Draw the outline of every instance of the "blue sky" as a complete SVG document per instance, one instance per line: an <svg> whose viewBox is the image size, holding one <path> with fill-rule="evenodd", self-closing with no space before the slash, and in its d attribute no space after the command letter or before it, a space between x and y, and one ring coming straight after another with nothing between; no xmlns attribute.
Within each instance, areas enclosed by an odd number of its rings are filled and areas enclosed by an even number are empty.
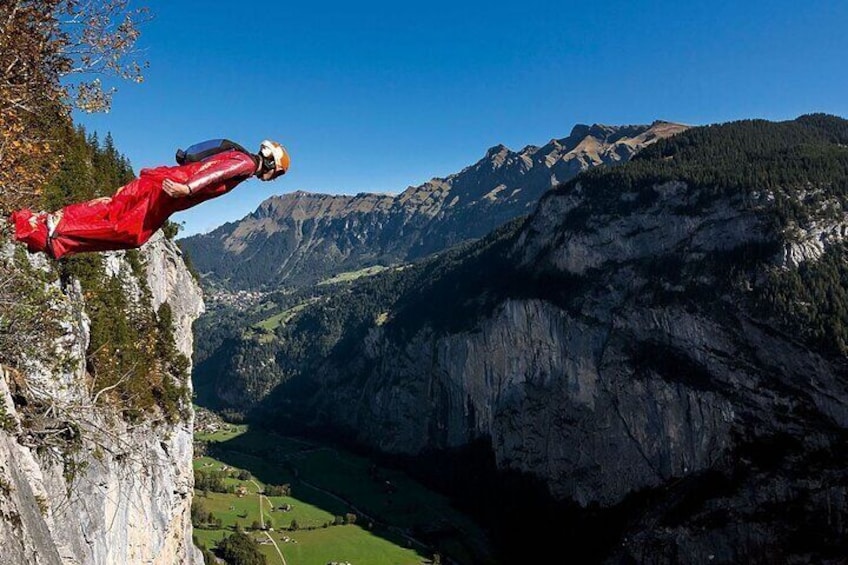
<svg viewBox="0 0 848 565"><path fill-rule="evenodd" d="M74 116L79 122L103 135L108 131L136 169L173 162L174 150L204 139L226 137L253 149L265 138L277 139L289 149L293 160L289 174L269 184L250 180L226 195L173 217L186 225L183 235L203 232L246 215L267 197L299 189L327 193L394 192L458 171L482 157L486 149L501 142L514 149L566 136L574 123L636 124L661 119L701 125L744 118L789 119L804 113L821 111L848 117L848 1L638 2L633 1L520 3L482 2L383 3L379 2L252 2L135 0L150 7L155 18L144 26L139 44L150 64L143 84L119 84L110 114Z"/></svg>

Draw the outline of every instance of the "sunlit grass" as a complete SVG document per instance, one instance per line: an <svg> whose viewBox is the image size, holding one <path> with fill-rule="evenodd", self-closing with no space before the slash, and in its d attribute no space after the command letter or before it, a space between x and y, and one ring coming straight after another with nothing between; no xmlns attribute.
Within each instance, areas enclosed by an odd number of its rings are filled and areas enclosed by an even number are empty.
<svg viewBox="0 0 848 565"><path fill-rule="evenodd" d="M247 431L247 425L226 424L226 427L213 433L209 433L195 432L195 439L201 441L215 441L222 442L230 440L243 434Z"/></svg>
<svg viewBox="0 0 848 565"><path fill-rule="evenodd" d="M349 282L363 277L372 276L381 272L388 268L380 265L373 266L353 271L341 273L317 283L319 286L337 284L343 282Z"/></svg>
<svg viewBox="0 0 848 565"><path fill-rule="evenodd" d="M426 560L415 551L366 530L357 525L343 525L308 531L290 532L284 533L298 543L278 543L289 565L325 565L330 562L349 562L355 565L418 565Z"/></svg>
<svg viewBox="0 0 848 565"><path fill-rule="evenodd" d="M321 508L297 497L296 490L310 488L302 485L296 485L291 496L260 497L258 493L266 486L254 478L242 481L227 477L224 484L244 487L246 493L242 495L195 491L195 503L221 520L221 528L213 530L195 529L194 534L200 543L212 548L225 537L232 534L237 525L262 544L260 549L270 563L280 563L279 555L262 531L251 530L253 523L263 523L271 528L268 532L277 542L290 564L323 565L330 561L348 561L352 563L395 564L419 564L427 560L413 550L404 546L401 537L396 544L386 539L385 534L377 535L357 525L331 525L336 517L342 515L350 510L345 504L323 493L318 493ZM240 469L211 457L201 457L194 461L195 469L231 472L236 475ZM290 532L293 520L299 528ZM310 498L315 498L315 493L310 493Z"/></svg>
<svg viewBox="0 0 848 565"><path fill-rule="evenodd" d="M323 565L332 561L348 561L354 564L427 564L430 551L406 535L418 531L437 533L443 547L452 547L455 554L468 556L470 547L486 547L485 536L475 524L452 508L447 499L426 489L400 472L376 466L369 459L329 446L251 429L240 429L229 430L229 436L209 434L205 437L229 437L221 442L212 441L208 447L215 457L207 456L195 459L195 469L211 471L225 470L233 476L224 480L227 485L242 485L245 495L210 493L205 497L197 493L197 501L222 521L222 530L197 530L199 541L212 548L218 540L232 532L236 523L248 530L254 522L261 523L259 491L270 485L290 484L291 496L262 497L262 512L265 520L270 519L274 531L268 531L279 544L290 565L312 564ZM262 551L271 563L279 563L279 556L272 545L262 545ZM332 525L347 515L355 515L356 524ZM237 480L240 469L250 470L249 480ZM264 532L247 531L258 539L267 539ZM294 539L298 542L284 541L285 537ZM291 529L293 521L297 523L297 529Z"/></svg>
<svg viewBox="0 0 848 565"><path fill-rule="evenodd" d="M304 309L310 304L314 302L314 300L308 300L254 324L254 327L263 330L273 332L277 327L282 326L289 322L296 314Z"/></svg>

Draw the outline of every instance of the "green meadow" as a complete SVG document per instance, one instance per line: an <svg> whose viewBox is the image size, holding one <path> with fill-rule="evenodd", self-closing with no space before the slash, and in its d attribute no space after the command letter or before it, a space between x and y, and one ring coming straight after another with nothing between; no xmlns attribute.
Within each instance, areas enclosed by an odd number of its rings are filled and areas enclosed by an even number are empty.
<svg viewBox="0 0 848 565"><path fill-rule="evenodd" d="M255 324L254 327L267 331L274 331L277 327L285 325L289 321L299 312L306 308L310 304L315 300L311 299L278 313Z"/></svg>
<svg viewBox="0 0 848 565"><path fill-rule="evenodd" d="M238 526L257 541L269 564L284 562L269 538L275 541L287 565L325 565L330 562L348 562L354 565L415 565L431 563L435 554L447 551L464 562L487 546L484 534L475 524L452 508L445 498L426 489L400 472L378 467L367 459L329 446L257 431L244 426L231 425L212 433L197 433L195 439L206 444L207 455L194 459L195 471L225 473L224 484L233 494L195 490L195 503L222 522L218 529L194 529L198 541L211 549ZM266 485L290 485L290 496L264 496ZM265 529L253 529L253 523L265 524Z"/></svg>
<svg viewBox="0 0 848 565"><path fill-rule="evenodd" d="M195 491L195 503L222 521L220 529L195 529L194 534L198 541L211 549L222 539L234 531L237 524L260 544L260 549L269 564L283 563L274 545L267 541L269 536L276 542L288 565L305 564L325 565L331 561L370 564L416 565L429 562L426 556L395 542L386 539L384 534L377 534L355 524L331 525L336 517L349 511L345 505L328 496L322 497L323 506L319 507L301 500L297 495L267 497L258 495L265 485L259 482L230 478L225 480L226 486L243 487L239 494ZM241 470L210 457L202 457L195 460L195 469L214 470L226 469L235 473ZM252 530L254 521L271 527L266 530ZM291 531L292 522L296 522L298 529Z"/></svg>
<svg viewBox="0 0 848 565"><path fill-rule="evenodd" d="M224 428L215 432L209 433L195 433L195 440L203 442L222 442L230 440L245 433L247 430L247 425L230 424L226 424Z"/></svg>
<svg viewBox="0 0 848 565"><path fill-rule="evenodd" d="M359 278L372 276L381 272L388 268L380 265L376 265L354 271L344 272L327 279L321 281L317 283L319 286L336 284L344 282L348 282L359 279Z"/></svg>

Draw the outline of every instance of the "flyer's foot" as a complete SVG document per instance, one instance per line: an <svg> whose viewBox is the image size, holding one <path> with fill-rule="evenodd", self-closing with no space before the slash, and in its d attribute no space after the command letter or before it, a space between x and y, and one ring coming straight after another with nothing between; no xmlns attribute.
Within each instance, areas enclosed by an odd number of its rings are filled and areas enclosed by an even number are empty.
<svg viewBox="0 0 848 565"><path fill-rule="evenodd" d="M14 227L14 237L18 241L26 244L28 251L32 253L39 252L47 252L48 239L47 214L45 213L35 214L26 208L12 213L10 219Z"/></svg>

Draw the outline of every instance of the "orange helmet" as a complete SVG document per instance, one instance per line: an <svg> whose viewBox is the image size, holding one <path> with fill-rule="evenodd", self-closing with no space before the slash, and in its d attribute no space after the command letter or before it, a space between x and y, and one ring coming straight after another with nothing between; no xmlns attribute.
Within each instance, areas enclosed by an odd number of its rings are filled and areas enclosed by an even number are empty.
<svg viewBox="0 0 848 565"><path fill-rule="evenodd" d="M273 170L273 175L269 176L272 179L285 174L290 165L290 158L288 153L284 147L275 141L266 140L261 143L259 153L267 165L264 167L270 171Z"/></svg>

